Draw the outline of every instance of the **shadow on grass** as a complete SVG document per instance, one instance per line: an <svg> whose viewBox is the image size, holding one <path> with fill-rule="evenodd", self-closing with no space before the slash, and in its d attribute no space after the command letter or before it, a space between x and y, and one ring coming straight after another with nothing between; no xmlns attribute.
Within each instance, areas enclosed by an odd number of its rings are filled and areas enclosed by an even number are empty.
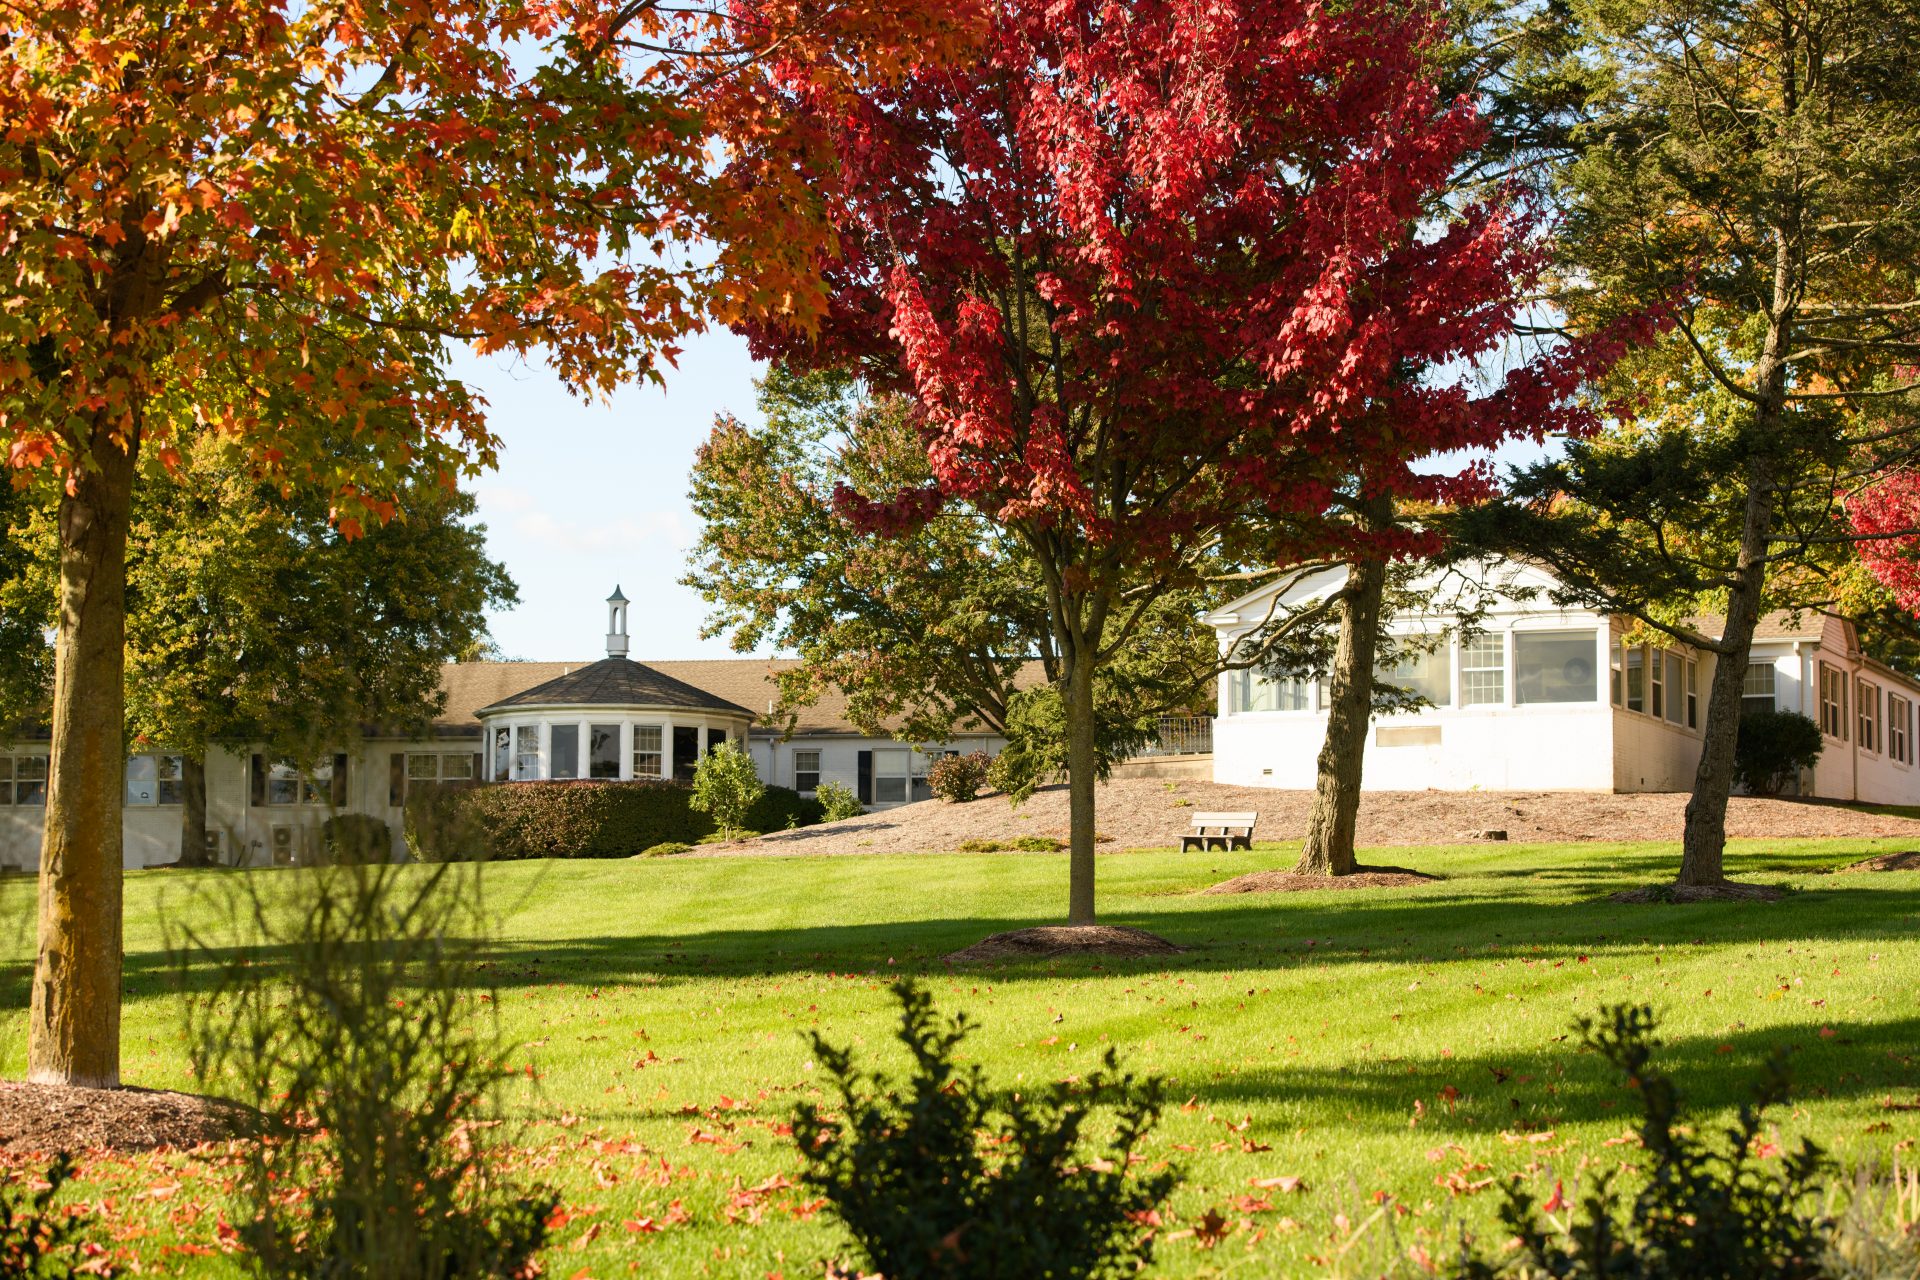
<svg viewBox="0 0 1920 1280"><path fill-rule="evenodd" d="M1491 897L1440 884L1424 889L1173 898L1136 895L1106 909L1102 923L1142 928L1190 948L1184 955L1150 958L1076 957L975 966L963 971L1010 978L1172 971L1272 971L1366 965L1512 959L1573 960L1576 952L1597 960L1664 947L1677 949L1841 940L1920 945L1920 883L1906 888L1855 877L1821 877L1783 902L1627 906L1596 899L1560 904ZM499 943L488 946L476 985L527 987L559 983L652 983L802 973L945 972L943 956L999 931L1059 920L1038 910L1028 917L966 915L905 921L685 931L652 930L641 920L628 936L591 936ZM205 953L182 973L164 949L129 951L124 967L129 995L202 991L225 954ZM25 1001L25 972L9 973L0 1000ZM260 957L265 973L284 960L270 953Z"/></svg>

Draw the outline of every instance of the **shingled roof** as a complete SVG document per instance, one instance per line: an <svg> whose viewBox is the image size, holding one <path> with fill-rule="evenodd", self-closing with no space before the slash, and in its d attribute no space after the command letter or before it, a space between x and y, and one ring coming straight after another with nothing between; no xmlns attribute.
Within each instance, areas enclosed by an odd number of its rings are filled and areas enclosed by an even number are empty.
<svg viewBox="0 0 1920 1280"><path fill-rule="evenodd" d="M747 708L625 657L610 657L540 682L475 710L475 716L522 706L588 706L677 708L731 713L750 717L754 714Z"/></svg>

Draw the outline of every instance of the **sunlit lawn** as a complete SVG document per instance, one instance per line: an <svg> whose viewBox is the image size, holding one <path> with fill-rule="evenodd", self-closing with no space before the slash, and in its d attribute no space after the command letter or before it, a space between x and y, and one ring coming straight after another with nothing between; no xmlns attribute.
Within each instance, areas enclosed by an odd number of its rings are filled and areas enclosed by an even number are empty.
<svg viewBox="0 0 1920 1280"><path fill-rule="evenodd" d="M1629 1155L1630 1101L1594 1058L1572 1053L1571 1020L1616 1000L1649 1001L1662 1013L1671 1064L1697 1103L1727 1111L1771 1048L1796 1048L1797 1107L1778 1117L1783 1139L1807 1132L1850 1163L1913 1147L1920 1098L1920 873L1830 876L1822 872L1898 842L1739 843L1729 861L1736 875L1800 890L1778 905L1622 906L1601 900L1611 890L1671 874L1673 845L1486 846L1382 851L1370 857L1447 876L1424 889L1206 898L1193 889L1291 857L1277 848L1239 854L1122 853L1101 860L1103 918L1150 929L1193 950L1171 961L1078 962L951 972L938 958L995 930L1048 921L1066 898L1062 855L667 860L509 865L489 872L489 898L504 911L496 983L522 1072L509 1100L533 1120L515 1164L560 1188L571 1215L545 1265L548 1275L814 1275L845 1243L825 1213L810 1213L797 1190L734 1196L798 1165L781 1125L815 1081L806 1030L896 1062L887 982L904 973L928 977L942 1006L967 1010L982 1026L968 1046L1001 1082L1053 1080L1088 1072L1110 1044L1134 1067L1168 1076L1176 1100L1147 1151L1185 1169L1155 1266L1165 1276L1310 1274L1383 1201L1407 1245L1432 1247L1491 1214L1489 1179L1524 1170L1546 1185ZM110 1198L122 1249L157 1271L218 1274L229 1262L168 1248L215 1245L225 1169L180 1156L90 1166L90 1198ZM130 1084L191 1089L161 925L225 873L148 873L128 877L126 1071ZM10 948L7 1071L23 1069L26 937ZM1186 1232L1210 1208L1232 1225L1215 1245ZM29 884L0 886L14 920L30 906ZM1280 1174L1305 1179L1291 1196L1252 1185Z"/></svg>

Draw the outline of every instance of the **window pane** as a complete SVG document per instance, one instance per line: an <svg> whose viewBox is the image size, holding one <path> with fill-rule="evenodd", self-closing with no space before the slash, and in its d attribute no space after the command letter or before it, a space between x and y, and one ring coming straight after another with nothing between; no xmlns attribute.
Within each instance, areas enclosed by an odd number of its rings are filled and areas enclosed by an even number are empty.
<svg viewBox="0 0 1920 1280"><path fill-rule="evenodd" d="M1645 648L1636 645L1627 649L1625 655L1626 708L1638 712L1646 709L1646 695Z"/></svg>
<svg viewBox="0 0 1920 1280"><path fill-rule="evenodd" d="M412 780L431 781L438 779L438 756L430 754L410 754L407 759L408 778Z"/></svg>
<svg viewBox="0 0 1920 1280"><path fill-rule="evenodd" d="M184 804L184 782L183 757L169 755L156 757L158 788L157 802L162 806Z"/></svg>
<svg viewBox="0 0 1920 1280"><path fill-rule="evenodd" d="M555 779L572 779L577 777L579 770L579 725L552 725L550 746L551 760L550 776Z"/></svg>
<svg viewBox="0 0 1920 1280"><path fill-rule="evenodd" d="M266 803L273 806L291 806L297 804L300 796L301 779L297 768L292 762L284 759L273 762L268 773L266 791Z"/></svg>
<svg viewBox="0 0 1920 1280"><path fill-rule="evenodd" d="M661 725L637 725L633 727L634 747L632 775L638 778L662 778L662 752L663 734Z"/></svg>
<svg viewBox="0 0 1920 1280"><path fill-rule="evenodd" d="M1411 647L1403 649L1395 663L1376 670L1376 681L1403 688L1437 706L1447 706L1451 701L1451 660L1447 645L1443 642L1433 652L1423 652ZM1408 637L1406 643L1411 646L1429 642L1419 637Z"/></svg>
<svg viewBox="0 0 1920 1280"><path fill-rule="evenodd" d="M452 754L441 757L441 778L449 780L470 780L473 776L474 764L473 757L468 754Z"/></svg>
<svg viewBox="0 0 1920 1280"><path fill-rule="evenodd" d="M620 749L621 727L617 724L598 724L590 726L590 777L597 779L617 779L620 775Z"/></svg>
<svg viewBox="0 0 1920 1280"><path fill-rule="evenodd" d="M801 750L794 753L795 790L802 793L810 793L816 790L819 784L820 754L819 750Z"/></svg>
<svg viewBox="0 0 1920 1280"><path fill-rule="evenodd" d="M125 770L125 804L132 806L151 806L155 804L157 796L156 762L152 756L136 755L127 759Z"/></svg>
<svg viewBox="0 0 1920 1280"><path fill-rule="evenodd" d="M1597 632L1589 630L1565 632L1515 632L1515 682L1516 702L1523 704L1591 702L1598 699L1598 687L1595 668Z"/></svg>
<svg viewBox="0 0 1920 1280"><path fill-rule="evenodd" d="M331 783L333 774L333 766L330 759L324 763L316 766L309 777L303 783L304 803L311 805L323 805L331 803L332 793Z"/></svg>
<svg viewBox="0 0 1920 1280"><path fill-rule="evenodd" d="M1665 655L1667 697L1666 720L1679 725L1684 719L1684 661L1680 655L1670 652Z"/></svg>
<svg viewBox="0 0 1920 1280"><path fill-rule="evenodd" d="M48 760L47 756L20 756L13 759L14 787L13 804L22 806L45 805Z"/></svg>
<svg viewBox="0 0 1920 1280"><path fill-rule="evenodd" d="M511 736L509 728L501 727L494 730L493 765L493 776L495 782L505 782L511 778Z"/></svg>
<svg viewBox="0 0 1920 1280"><path fill-rule="evenodd" d="M0 782L6 782L11 780L13 776L13 757L0 755Z"/></svg>
<svg viewBox="0 0 1920 1280"><path fill-rule="evenodd" d="M520 726L515 731L515 753L514 778L521 780L533 780L541 777L540 730L538 726Z"/></svg>
<svg viewBox="0 0 1920 1280"><path fill-rule="evenodd" d="M1622 642L1617 638L1612 641L1610 649L1610 695L1612 704L1616 706L1623 705L1623 692L1624 648Z"/></svg>
<svg viewBox="0 0 1920 1280"><path fill-rule="evenodd" d="M1460 647L1461 686L1460 699L1462 706L1504 703L1505 699L1505 640L1502 634L1478 634L1463 640Z"/></svg>
<svg viewBox="0 0 1920 1280"><path fill-rule="evenodd" d="M878 777L874 778L874 794L876 803L906 803L909 782L905 775L894 776Z"/></svg>

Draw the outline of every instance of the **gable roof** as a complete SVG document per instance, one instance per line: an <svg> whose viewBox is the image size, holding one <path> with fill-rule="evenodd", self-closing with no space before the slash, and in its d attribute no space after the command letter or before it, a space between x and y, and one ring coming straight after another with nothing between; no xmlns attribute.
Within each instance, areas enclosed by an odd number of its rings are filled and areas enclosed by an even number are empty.
<svg viewBox="0 0 1920 1280"><path fill-rule="evenodd" d="M715 711L753 717L748 708L625 657L609 657L507 695L475 711L476 717L521 706L580 706L649 707Z"/></svg>

